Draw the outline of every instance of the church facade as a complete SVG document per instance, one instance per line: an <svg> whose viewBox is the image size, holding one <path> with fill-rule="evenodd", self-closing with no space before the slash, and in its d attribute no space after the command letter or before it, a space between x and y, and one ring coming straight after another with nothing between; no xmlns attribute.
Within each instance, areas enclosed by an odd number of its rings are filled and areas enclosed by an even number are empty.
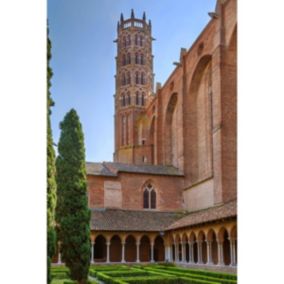
<svg viewBox="0 0 284 284"><path fill-rule="evenodd" d="M186 266L203 267L227 271L236 271L237 263L237 198L236 175L236 96L237 92L236 77L237 64L236 59L237 33L236 0L218 0L215 11L209 13L211 19L189 49L182 48L180 52L180 61L175 63L175 68L163 85L157 83L154 91L154 83L151 24L144 13L141 19L135 17L134 10L128 20L121 16L117 26L117 48L115 86L115 149L113 162L93 163L88 161L87 168L89 206L92 212L91 223L91 236L92 244L91 259L92 263L173 262Z"/></svg>

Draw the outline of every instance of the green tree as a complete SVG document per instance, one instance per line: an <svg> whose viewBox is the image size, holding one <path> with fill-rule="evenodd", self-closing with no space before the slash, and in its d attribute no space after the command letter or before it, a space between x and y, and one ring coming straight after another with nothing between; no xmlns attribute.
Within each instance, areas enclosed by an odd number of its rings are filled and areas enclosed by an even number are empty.
<svg viewBox="0 0 284 284"><path fill-rule="evenodd" d="M59 224L59 238L61 242L61 246L62 258L70 270L71 279L76 280L79 284L87 283L88 274L90 263L90 251L91 247L90 240L90 210L88 209L86 172L85 161L85 155L84 138L80 121L75 109L71 109L66 115L63 121L60 125L61 133L58 148L58 156L56 162L58 194L57 221Z"/></svg>
<svg viewBox="0 0 284 284"><path fill-rule="evenodd" d="M51 112L51 108L54 104L54 103L51 97L50 88L51 84L52 70L49 64L51 57L51 42L47 34L47 272L47 282L50 283L51 281L50 267L51 259L55 253L56 247L56 242L55 219L56 197L56 181L55 174L56 176L55 157L55 151L54 153L52 134L50 118Z"/></svg>

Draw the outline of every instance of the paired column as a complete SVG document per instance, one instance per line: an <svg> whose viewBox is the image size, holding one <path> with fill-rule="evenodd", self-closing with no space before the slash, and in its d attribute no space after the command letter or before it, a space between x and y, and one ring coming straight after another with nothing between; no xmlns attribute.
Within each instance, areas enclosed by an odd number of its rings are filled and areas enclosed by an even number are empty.
<svg viewBox="0 0 284 284"><path fill-rule="evenodd" d="M218 241L218 265L220 266L224 266L224 262L223 249L223 241Z"/></svg>
<svg viewBox="0 0 284 284"><path fill-rule="evenodd" d="M189 243L189 261L190 263L194 263L194 253L193 255L194 247L194 242L191 241L187 242Z"/></svg>
<svg viewBox="0 0 284 284"><path fill-rule="evenodd" d="M181 243L182 247L182 262L185 263L186 263L186 243L184 242Z"/></svg>
<svg viewBox="0 0 284 284"><path fill-rule="evenodd" d="M179 262L179 244L177 243L175 243L175 262Z"/></svg>
<svg viewBox="0 0 284 284"><path fill-rule="evenodd" d="M107 252L107 256L106 263L109 263L110 261L110 241L108 241L106 242Z"/></svg>
<svg viewBox="0 0 284 284"><path fill-rule="evenodd" d="M139 263L140 261L140 241L137 241L136 244L136 262Z"/></svg>
<svg viewBox="0 0 284 284"><path fill-rule="evenodd" d="M150 246L151 244L151 258L150 262L152 262L153 264L154 260L154 242L151 242Z"/></svg>
<svg viewBox="0 0 284 284"><path fill-rule="evenodd" d="M203 263L202 258L202 241L200 240L197 241L198 256L198 264L202 264Z"/></svg>
<svg viewBox="0 0 284 284"><path fill-rule="evenodd" d="M213 264L212 257L212 241L208 241L207 239L206 243L207 241L207 265L211 265Z"/></svg>
<svg viewBox="0 0 284 284"><path fill-rule="evenodd" d="M231 257L230 264L232 266L236 266L236 248L235 244L236 240L234 239L230 239L230 259Z"/></svg>
<svg viewBox="0 0 284 284"><path fill-rule="evenodd" d="M125 241L123 241L121 242L122 246L122 258L121 262L124 263L125 263Z"/></svg>
<svg viewBox="0 0 284 284"><path fill-rule="evenodd" d="M92 240L91 243L91 263L94 263L94 251L95 241Z"/></svg>

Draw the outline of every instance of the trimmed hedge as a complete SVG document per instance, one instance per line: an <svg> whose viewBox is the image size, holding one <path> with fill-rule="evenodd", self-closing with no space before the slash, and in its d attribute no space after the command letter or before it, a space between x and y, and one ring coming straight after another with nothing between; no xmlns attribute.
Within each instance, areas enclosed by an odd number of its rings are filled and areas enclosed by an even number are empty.
<svg viewBox="0 0 284 284"><path fill-rule="evenodd" d="M139 276L147 276L152 274L148 271L135 269L128 271L116 271L104 272L105 275L112 277L129 277L134 276L132 277Z"/></svg>
<svg viewBox="0 0 284 284"><path fill-rule="evenodd" d="M180 277L172 277L154 276L150 276L148 277L134 277L122 278L118 280L120 280L126 281L122 283L135 284L221 284L218 282L206 281Z"/></svg>
<svg viewBox="0 0 284 284"><path fill-rule="evenodd" d="M149 268L145 269L152 272L153 271L160 273L162 273L166 272L167 274L174 275L180 277L186 277L184 278L190 277L191 279L202 280L211 281L215 282L214 281L218 282L222 284L235 284L238 282L235 280L221 279L217 277L205 276L207 275L192 274L190 270L186 271L187 270L181 271L171 271L159 268Z"/></svg>
<svg viewBox="0 0 284 284"><path fill-rule="evenodd" d="M216 277L220 279L226 279L233 280L237 280L237 276L238 275L225 273L212 271L197 269L187 269L176 267L174 267L160 266L159 269L161 268L161 269L173 271L178 271L189 272L192 274L204 275L209 276Z"/></svg>

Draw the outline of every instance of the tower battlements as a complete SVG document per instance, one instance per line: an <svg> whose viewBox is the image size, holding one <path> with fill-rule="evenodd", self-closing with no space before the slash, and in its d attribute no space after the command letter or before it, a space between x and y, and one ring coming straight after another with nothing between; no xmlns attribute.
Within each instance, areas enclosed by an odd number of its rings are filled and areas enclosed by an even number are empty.
<svg viewBox="0 0 284 284"><path fill-rule="evenodd" d="M119 31L131 28L140 29L144 29L151 30L151 22L149 19L148 24L146 20L146 15L144 11L142 18L143 19L136 18L134 14L134 10L132 8L131 13L131 17L125 20L123 14L121 14L120 20L117 25L117 29L119 33Z"/></svg>

